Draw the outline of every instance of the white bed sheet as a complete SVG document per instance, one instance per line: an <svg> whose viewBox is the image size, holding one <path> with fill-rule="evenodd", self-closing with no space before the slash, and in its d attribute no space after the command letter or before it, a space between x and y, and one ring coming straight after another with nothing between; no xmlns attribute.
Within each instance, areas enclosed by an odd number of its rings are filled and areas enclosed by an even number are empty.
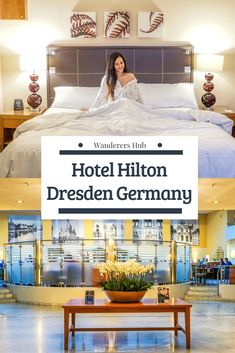
<svg viewBox="0 0 235 353"><path fill-rule="evenodd" d="M86 112L71 109L51 108L42 115L29 120L17 128L13 140L0 155L0 177L41 177L40 162L40 152L41 136L48 136L52 135L57 136L92 135L96 136L109 135L129 135L136 136L140 135L189 136L198 136L199 140L199 177L206 178L218 178L235 177L235 139L230 135L231 133L233 122L225 116L214 112L185 109L154 109L139 103L123 98L123 99L109 103L99 108Z"/></svg>

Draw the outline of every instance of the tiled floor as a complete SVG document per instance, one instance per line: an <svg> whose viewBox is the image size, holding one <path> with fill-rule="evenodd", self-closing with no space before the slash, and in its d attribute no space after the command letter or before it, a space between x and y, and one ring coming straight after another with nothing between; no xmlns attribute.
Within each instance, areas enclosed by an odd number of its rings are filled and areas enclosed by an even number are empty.
<svg viewBox="0 0 235 353"><path fill-rule="evenodd" d="M220 352L235 353L235 303L222 303L194 302L193 305L191 319L192 347L189 351L185 347L185 337L183 333L179 332L179 338L175 340L173 334L168 331L148 332L116 332L76 333L74 342L70 337L69 346L69 352L136 352L151 353L156 352L160 353L171 352L214 353ZM0 307L0 353L57 353L64 352L63 347L63 311L59 308L45 307L16 304L2 304ZM104 317L100 315L96 315L92 317L83 316L83 321L87 326L92 325L106 325L119 324L120 326L129 324L138 326L139 321L145 321L147 326L153 324L156 319L153 314L142 316L135 314L130 317L117 314ZM169 317L163 314L157 316L157 321L163 324L170 324Z"/></svg>

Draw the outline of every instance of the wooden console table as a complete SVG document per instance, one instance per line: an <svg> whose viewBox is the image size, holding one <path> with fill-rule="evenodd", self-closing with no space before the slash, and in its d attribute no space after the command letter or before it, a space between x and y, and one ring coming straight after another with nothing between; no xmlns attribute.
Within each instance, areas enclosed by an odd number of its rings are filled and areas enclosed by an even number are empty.
<svg viewBox="0 0 235 353"><path fill-rule="evenodd" d="M76 331L140 331L173 330L177 336L179 330L184 332L186 336L186 347L190 349L190 312L191 304L189 304L180 299L172 298L170 303L159 304L156 299L144 299L138 303L114 303L104 299L96 300L94 304L85 304L83 299L72 299L63 305L64 313L64 349L68 350L68 341L69 333L72 332L72 336L74 336ZM75 314L88 313L149 313L162 313L164 312L173 313L174 322L174 326L170 327L145 327L144 322L140 322L140 326L136 327L88 327L76 327L75 318ZM184 312L185 325L183 328L178 321L178 313Z"/></svg>

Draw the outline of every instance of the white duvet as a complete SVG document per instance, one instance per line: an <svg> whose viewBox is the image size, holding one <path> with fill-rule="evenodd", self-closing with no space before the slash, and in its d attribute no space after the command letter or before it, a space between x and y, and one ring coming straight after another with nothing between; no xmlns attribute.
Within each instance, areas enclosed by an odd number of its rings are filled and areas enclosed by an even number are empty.
<svg viewBox="0 0 235 353"><path fill-rule="evenodd" d="M235 178L235 139L230 135L232 130L233 122L225 116L214 112L194 110L160 109L153 109L139 103L123 98L87 112L69 110L60 112L49 108L49 111L26 122L18 127L14 135L14 139L4 150L0 155L0 177L41 177L40 160L40 152L41 136L96 135L129 135L136 136L140 135L191 136L198 136L199 140L199 177L204 178Z"/></svg>

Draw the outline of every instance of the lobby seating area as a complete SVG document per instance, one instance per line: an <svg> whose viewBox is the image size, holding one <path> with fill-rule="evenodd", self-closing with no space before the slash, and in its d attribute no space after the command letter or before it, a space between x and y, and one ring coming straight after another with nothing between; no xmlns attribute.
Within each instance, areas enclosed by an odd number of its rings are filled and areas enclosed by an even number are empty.
<svg viewBox="0 0 235 353"><path fill-rule="evenodd" d="M219 263L214 261L215 262L208 262L207 265L200 265L192 264L192 277L193 283L198 284L216 284L223 283L234 284L234 276L235 266L220 266Z"/></svg>

